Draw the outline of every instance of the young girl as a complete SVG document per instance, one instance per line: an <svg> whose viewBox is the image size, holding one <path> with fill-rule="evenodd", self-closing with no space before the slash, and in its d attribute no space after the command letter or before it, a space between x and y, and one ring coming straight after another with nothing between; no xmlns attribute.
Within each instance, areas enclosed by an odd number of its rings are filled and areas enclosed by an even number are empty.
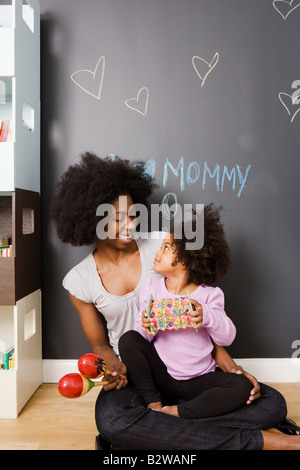
<svg viewBox="0 0 300 470"><path fill-rule="evenodd" d="M235 327L224 311L224 295L220 288L210 286L222 278L230 265L229 251L218 210L212 204L205 207L204 226L204 245L201 250L185 250L186 240L183 236L178 240L173 232L164 239L161 249L157 252L153 269L164 277L147 279L142 286L140 293L140 315L136 323L135 329L126 333L120 338L119 347L121 358L127 367L129 379L141 394L148 408L184 418L200 418L225 414L245 404L252 387L251 383L245 376L218 371L212 353L214 347L212 341L221 346L228 346L233 342L236 332ZM181 296L185 296L190 293L193 310L191 314L193 326L183 329L162 330L154 331L154 323L148 318L146 310L149 294L155 299L170 299ZM171 401L164 403L167 396Z"/></svg>

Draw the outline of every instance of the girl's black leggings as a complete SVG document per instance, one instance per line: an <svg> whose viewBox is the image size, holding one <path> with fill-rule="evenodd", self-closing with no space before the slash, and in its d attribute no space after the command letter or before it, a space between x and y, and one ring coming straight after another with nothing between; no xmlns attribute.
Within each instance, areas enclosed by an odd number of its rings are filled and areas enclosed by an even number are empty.
<svg viewBox="0 0 300 470"><path fill-rule="evenodd" d="M232 411L245 404L253 387L251 383L245 376L232 373L226 373L218 370L187 380L177 380L170 376L165 365L160 358L152 342L149 342L136 331L131 330L122 335L119 341L119 349L122 361L128 368L128 379L141 394L146 404L162 401L163 405L177 404L179 416L185 419L218 416Z"/></svg>

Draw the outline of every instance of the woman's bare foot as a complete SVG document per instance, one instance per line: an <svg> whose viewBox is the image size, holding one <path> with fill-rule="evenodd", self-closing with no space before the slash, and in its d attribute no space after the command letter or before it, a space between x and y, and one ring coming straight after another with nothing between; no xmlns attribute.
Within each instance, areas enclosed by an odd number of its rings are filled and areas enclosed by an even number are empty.
<svg viewBox="0 0 300 470"><path fill-rule="evenodd" d="M147 405L147 408L151 409L155 411L161 411L162 409L162 404L159 400L159 402L153 402Z"/></svg>
<svg viewBox="0 0 300 470"><path fill-rule="evenodd" d="M160 411L173 416L179 417L177 404L172 406L164 406Z"/></svg>
<svg viewBox="0 0 300 470"><path fill-rule="evenodd" d="M263 436L264 444L263 450L300 450L300 436L286 435L275 429L271 429L266 431L261 431Z"/></svg>

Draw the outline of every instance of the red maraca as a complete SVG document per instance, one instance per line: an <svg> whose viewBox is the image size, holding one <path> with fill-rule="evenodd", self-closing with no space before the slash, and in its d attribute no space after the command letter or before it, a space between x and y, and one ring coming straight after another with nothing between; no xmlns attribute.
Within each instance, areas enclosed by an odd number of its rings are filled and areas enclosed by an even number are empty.
<svg viewBox="0 0 300 470"><path fill-rule="evenodd" d="M58 390L60 394L66 398L77 398L82 396L89 392L93 387L98 386L104 385L108 383L107 381L94 382L88 378L81 375L77 373L71 373L64 376L59 380L58 385Z"/></svg>
<svg viewBox="0 0 300 470"><path fill-rule="evenodd" d="M109 375L112 373L107 369L105 361L99 355L92 353L87 353L80 357L78 361L78 370L83 376L91 379L95 379L104 375L104 374Z"/></svg>

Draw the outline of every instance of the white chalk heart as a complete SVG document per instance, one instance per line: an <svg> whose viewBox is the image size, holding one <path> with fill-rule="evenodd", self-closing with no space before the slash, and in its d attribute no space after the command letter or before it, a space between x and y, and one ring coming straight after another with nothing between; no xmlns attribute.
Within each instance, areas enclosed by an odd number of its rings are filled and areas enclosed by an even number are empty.
<svg viewBox="0 0 300 470"><path fill-rule="evenodd" d="M284 20L298 7L300 6L300 1L298 0L294 1L294 0L289 1L285 0L274 0L273 2L273 6L277 12L281 15Z"/></svg>
<svg viewBox="0 0 300 470"><path fill-rule="evenodd" d="M201 80L202 81L201 86L202 88L208 76L215 67L217 64L219 60L219 54L220 53L216 52L211 62L208 62L202 58L198 56L193 56L192 61L194 69L198 76ZM200 74L200 70L201 68L201 72Z"/></svg>
<svg viewBox="0 0 300 470"><path fill-rule="evenodd" d="M125 101L126 106L131 109L145 116L147 115L148 106L149 92L148 88L146 87L142 87L138 92L136 98L131 98Z"/></svg>
<svg viewBox="0 0 300 470"><path fill-rule="evenodd" d="M99 59L95 67L94 71L88 69L84 69L74 72L71 76L72 81L80 88L85 92L90 95L99 100L100 100L104 76L105 68L105 56L99 57Z"/></svg>
<svg viewBox="0 0 300 470"><path fill-rule="evenodd" d="M284 92L280 92L278 95L279 99L281 103L285 108L291 118L291 123L293 122L296 116L300 111L300 93L298 96L294 97ZM285 97L284 99L282 98Z"/></svg>

